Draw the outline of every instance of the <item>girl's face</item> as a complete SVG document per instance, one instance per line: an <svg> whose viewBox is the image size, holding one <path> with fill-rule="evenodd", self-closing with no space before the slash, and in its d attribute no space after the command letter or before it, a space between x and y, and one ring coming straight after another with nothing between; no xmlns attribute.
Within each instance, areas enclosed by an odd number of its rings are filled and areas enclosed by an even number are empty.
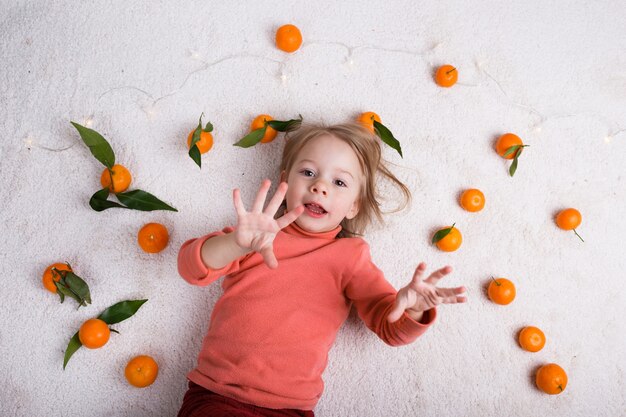
<svg viewBox="0 0 626 417"><path fill-rule="evenodd" d="M289 187L286 196L287 212L301 205L305 205L305 211L296 221L299 227L311 232L324 232L334 229L346 218L351 219L355 217L359 209L358 203L360 192L364 179L357 156L348 144L332 135L324 135L310 141L299 152L289 173L281 173L281 180L286 181Z"/></svg>

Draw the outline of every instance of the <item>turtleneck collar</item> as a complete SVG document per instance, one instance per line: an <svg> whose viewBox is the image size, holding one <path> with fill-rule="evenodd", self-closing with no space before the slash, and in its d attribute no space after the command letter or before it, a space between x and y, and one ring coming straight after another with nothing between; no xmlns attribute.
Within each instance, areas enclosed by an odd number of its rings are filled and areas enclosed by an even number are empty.
<svg viewBox="0 0 626 417"><path fill-rule="evenodd" d="M341 225L339 225L335 228L331 230L323 232L311 232L304 229L297 225L295 221L290 224L281 230L284 232L291 235L312 238L332 240L336 238L337 235L342 229Z"/></svg>

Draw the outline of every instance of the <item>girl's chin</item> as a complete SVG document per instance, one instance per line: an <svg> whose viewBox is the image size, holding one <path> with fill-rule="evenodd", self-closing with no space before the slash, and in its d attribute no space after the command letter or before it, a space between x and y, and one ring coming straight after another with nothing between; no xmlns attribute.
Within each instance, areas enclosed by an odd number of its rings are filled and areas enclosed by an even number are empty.
<svg viewBox="0 0 626 417"><path fill-rule="evenodd" d="M295 223L301 228L309 232L314 233L321 233L329 231L334 230L338 225L331 226L319 224L315 224L317 219L310 218L302 220L302 216L295 220Z"/></svg>

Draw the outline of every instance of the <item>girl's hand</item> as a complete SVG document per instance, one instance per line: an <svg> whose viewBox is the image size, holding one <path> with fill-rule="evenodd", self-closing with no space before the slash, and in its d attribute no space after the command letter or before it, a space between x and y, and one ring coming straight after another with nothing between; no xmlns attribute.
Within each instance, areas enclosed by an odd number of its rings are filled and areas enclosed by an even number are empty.
<svg viewBox="0 0 626 417"><path fill-rule="evenodd" d="M451 267L447 266L434 272L426 279L422 281L422 276L426 268L426 264L422 262L418 266L410 283L398 291L394 306L387 318L389 322L394 322L398 320L406 309L410 317L418 321L421 319L423 311L429 310L441 303L451 304L467 302L467 298L461 295L466 291L464 286L453 288L437 288L436 285L440 279L452 271Z"/></svg>
<svg viewBox="0 0 626 417"><path fill-rule="evenodd" d="M286 182L281 183L264 211L263 208L271 182L265 179L259 189L253 206L250 212L246 211L240 196L239 188L233 191L234 204L237 214L237 226L234 233L235 242L242 248L252 250L260 253L268 267L275 268L279 265L273 251L273 242L277 233L282 229L297 219L304 212L304 206L300 206L277 219L273 218L284 199L288 186Z"/></svg>

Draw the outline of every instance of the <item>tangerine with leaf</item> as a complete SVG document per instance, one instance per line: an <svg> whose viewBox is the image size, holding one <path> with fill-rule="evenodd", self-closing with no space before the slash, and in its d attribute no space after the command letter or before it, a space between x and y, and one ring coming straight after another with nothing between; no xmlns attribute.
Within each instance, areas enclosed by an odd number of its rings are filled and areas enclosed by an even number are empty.
<svg viewBox="0 0 626 417"><path fill-rule="evenodd" d="M260 141L262 143L268 143L273 141L276 137L278 132L266 123L274 119L270 115L264 114L259 115L252 121L250 129L252 131L266 127L265 133Z"/></svg>
<svg viewBox="0 0 626 417"><path fill-rule="evenodd" d="M402 158L403 156L401 146L399 141L394 136L392 132L384 125L382 123L379 115L374 112L369 111L363 113L357 117L357 121L373 133L380 138L380 140L397 151Z"/></svg>
<svg viewBox="0 0 626 417"><path fill-rule="evenodd" d="M189 133L187 140L188 154L191 159L201 168L201 155L209 151L213 145L213 137L211 133L213 130L213 126L211 122L207 122L206 126L202 128L202 118L204 114L202 113L199 119L198 125L194 130Z"/></svg>
<svg viewBox="0 0 626 417"><path fill-rule="evenodd" d="M84 322L81 326L78 333L81 344L87 348L92 349L96 349L105 345L108 341L110 337L110 330L106 322L97 318L93 318Z"/></svg>
<svg viewBox="0 0 626 417"><path fill-rule="evenodd" d="M200 154L204 154L212 148L213 144L213 137L211 133L206 131L202 130L200 134L200 138L195 144L198 148ZM195 130L189 133L187 141L187 145L190 150L191 144Z"/></svg>
<svg viewBox="0 0 626 417"><path fill-rule="evenodd" d="M271 142L276 136L278 132L287 132L295 130L299 128L303 120L301 114L299 119L291 119L286 121L276 120L269 115L265 114L261 114L254 119L250 127L251 131L237 142L232 145L244 148L248 148L254 146L260 142L265 143Z"/></svg>
<svg viewBox="0 0 626 417"><path fill-rule="evenodd" d="M436 245L440 250L448 252L456 251L460 247L462 243L462 235L460 231L456 227L455 229L455 223L450 227L441 229L437 231L434 235L432 239L432 243Z"/></svg>
<svg viewBox="0 0 626 417"><path fill-rule="evenodd" d="M132 177L128 169L124 165L116 164L111 168L105 168L101 175L100 181L103 188L108 188L111 193L121 193L127 190L132 180Z"/></svg>
<svg viewBox="0 0 626 417"><path fill-rule="evenodd" d="M361 114L356 120L360 123L373 133L375 133L374 125L374 121L381 123L381 120L379 115L374 112L369 111Z"/></svg>
<svg viewBox="0 0 626 417"><path fill-rule="evenodd" d="M528 145L524 145L520 137L512 133L505 133L497 139L495 147L497 153L502 157L506 159L514 159L509 169L509 173L511 177L515 174L518 165L518 161L524 147L530 146Z"/></svg>
<svg viewBox="0 0 626 417"><path fill-rule="evenodd" d="M56 271L73 271L69 264L63 263L54 263L46 268L43 274L42 279L43 284L45 288L49 291L53 293L57 293L57 288L53 281L59 282L61 279L61 275Z"/></svg>
<svg viewBox="0 0 626 417"><path fill-rule="evenodd" d="M98 132L74 122L70 122L78 131L82 140L96 159L105 166L100 179L103 188L94 193L90 199L89 204L93 210L100 212L114 207L132 209L144 211L163 210L178 211L173 207L168 205L146 191L136 190L125 192L131 182L132 178L129 171L123 166L115 163L115 154L109 142ZM109 193L114 193L119 203L108 200Z"/></svg>

